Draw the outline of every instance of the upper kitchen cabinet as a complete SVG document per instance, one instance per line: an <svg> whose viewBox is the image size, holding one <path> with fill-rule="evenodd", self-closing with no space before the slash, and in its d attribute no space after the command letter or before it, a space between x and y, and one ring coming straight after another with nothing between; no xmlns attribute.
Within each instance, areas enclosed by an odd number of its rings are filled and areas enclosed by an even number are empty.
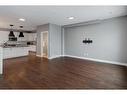
<svg viewBox="0 0 127 95"><path fill-rule="evenodd" d="M36 41L37 34L35 33L30 33L26 34L28 35L28 41Z"/></svg>

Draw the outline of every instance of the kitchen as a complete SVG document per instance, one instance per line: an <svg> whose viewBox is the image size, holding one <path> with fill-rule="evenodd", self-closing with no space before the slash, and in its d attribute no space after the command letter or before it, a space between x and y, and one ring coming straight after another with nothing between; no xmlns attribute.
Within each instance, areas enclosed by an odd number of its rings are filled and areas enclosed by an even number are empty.
<svg viewBox="0 0 127 95"><path fill-rule="evenodd" d="M115 7L111 6L80 6L82 7L76 6L19 6L1 6L0 9L0 72L0 88L19 89L77 89L94 89L103 88L108 89L113 88L111 89L121 88L125 89L127 86L126 68L127 64L127 46L126 42L127 28L127 7L125 6L122 7L118 6ZM104 16L103 20L100 16ZM89 19L86 17L90 17Z"/></svg>
<svg viewBox="0 0 127 95"><path fill-rule="evenodd" d="M25 31L20 29L16 29L18 30L12 28L12 26L13 26L15 25L10 25L11 27L10 29L0 29L0 35L1 33L0 38L0 58L1 62L0 60L1 65L0 63L0 68L4 67L3 66L3 61L2 59L5 59L19 57L26 56L30 53L28 52L34 52L35 54L36 50L36 32L34 31ZM1 74L2 74L3 70L1 68L0 70L1 70L0 73ZM23 26L18 26L21 27L23 28Z"/></svg>

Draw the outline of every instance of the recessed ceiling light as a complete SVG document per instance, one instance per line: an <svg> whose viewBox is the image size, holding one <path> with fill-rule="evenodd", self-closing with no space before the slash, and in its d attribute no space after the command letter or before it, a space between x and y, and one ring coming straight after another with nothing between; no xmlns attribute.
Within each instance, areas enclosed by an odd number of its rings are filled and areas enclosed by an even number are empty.
<svg viewBox="0 0 127 95"><path fill-rule="evenodd" d="M72 20L73 19L75 18L73 17L68 17L68 19Z"/></svg>
<svg viewBox="0 0 127 95"><path fill-rule="evenodd" d="M21 21L25 21L26 20L22 18L18 19Z"/></svg>

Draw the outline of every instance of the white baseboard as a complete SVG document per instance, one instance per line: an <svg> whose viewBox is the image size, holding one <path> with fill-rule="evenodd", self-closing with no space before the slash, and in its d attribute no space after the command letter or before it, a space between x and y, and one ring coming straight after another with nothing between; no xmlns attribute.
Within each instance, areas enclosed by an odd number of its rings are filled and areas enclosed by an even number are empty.
<svg viewBox="0 0 127 95"><path fill-rule="evenodd" d="M38 57L43 57L40 55L35 55Z"/></svg>
<svg viewBox="0 0 127 95"><path fill-rule="evenodd" d="M62 55L57 55L55 56L50 57L47 59L52 59L60 57L62 57Z"/></svg>
<svg viewBox="0 0 127 95"><path fill-rule="evenodd" d="M112 64L120 65L127 66L127 63L123 63L112 61L103 60L91 58L81 57L69 55L62 55L64 56L76 58L88 60L93 61L105 63Z"/></svg>
<svg viewBox="0 0 127 95"><path fill-rule="evenodd" d="M50 57L47 59L52 59L57 58L63 56L61 55L57 55L55 56ZM44 56L38 55L35 56L39 57L43 57Z"/></svg>
<svg viewBox="0 0 127 95"><path fill-rule="evenodd" d="M120 65L127 66L127 63L124 63L112 61L103 60L91 58L82 57L69 55L57 55L55 56L50 57L47 59L52 59L60 57L68 57L77 58L81 59L88 60L92 61L105 63L112 64ZM37 55L35 56L42 57L41 55Z"/></svg>

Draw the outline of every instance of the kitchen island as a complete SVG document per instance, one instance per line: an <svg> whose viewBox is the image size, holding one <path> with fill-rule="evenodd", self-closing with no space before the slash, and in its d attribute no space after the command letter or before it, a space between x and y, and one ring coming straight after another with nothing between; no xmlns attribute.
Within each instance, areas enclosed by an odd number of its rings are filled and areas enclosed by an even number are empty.
<svg viewBox="0 0 127 95"><path fill-rule="evenodd" d="M11 46L3 47L3 59L12 58L16 57L27 56L30 50L31 51L36 52L36 46L34 45L29 45L25 46Z"/></svg>
<svg viewBox="0 0 127 95"><path fill-rule="evenodd" d="M29 45L25 46L5 46L7 47L0 46L0 78L2 76L3 72L3 59L13 58L18 57L26 56L30 53L28 52L31 51L36 52L36 45Z"/></svg>

